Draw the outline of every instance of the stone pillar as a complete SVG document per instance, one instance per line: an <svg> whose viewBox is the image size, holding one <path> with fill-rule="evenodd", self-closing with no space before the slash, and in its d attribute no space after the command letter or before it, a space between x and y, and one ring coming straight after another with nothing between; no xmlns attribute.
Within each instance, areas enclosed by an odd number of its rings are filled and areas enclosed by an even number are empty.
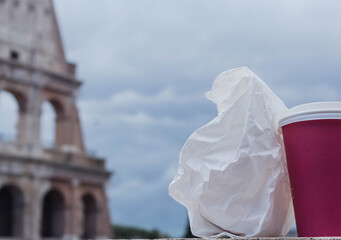
<svg viewBox="0 0 341 240"><path fill-rule="evenodd" d="M31 86L27 95L27 109L22 109L19 114L18 131L18 143L22 144L25 147L31 152L40 147L40 93L40 89L33 86Z"/></svg>
<svg viewBox="0 0 341 240"><path fill-rule="evenodd" d="M33 193L32 188L32 181L29 179L25 179L27 189L26 189L23 191L24 195L24 203L23 222L23 237L26 239L33 239L32 236L31 221L32 223L32 211L33 213L32 204L32 197Z"/></svg>
<svg viewBox="0 0 341 240"><path fill-rule="evenodd" d="M77 148L80 152L84 153L85 151L85 149L83 139L80 122L79 117L78 109L76 105L74 104L73 103L72 118L72 131L71 138L72 136L71 143L71 144Z"/></svg>
<svg viewBox="0 0 341 240"><path fill-rule="evenodd" d="M59 102L58 105L55 101L56 121L55 138L57 146L62 149L69 152L78 152L79 150L77 146L73 144L73 136L74 132L73 128L74 114L75 114L73 106L74 106L74 102L73 102L71 97L69 96L64 96L59 98Z"/></svg>
<svg viewBox="0 0 341 240"><path fill-rule="evenodd" d="M41 238L41 219L43 204L43 198L45 193L50 189L51 185L49 181L45 181L41 179L35 177L32 181L32 193L30 202L31 204L30 210L31 220L29 226L30 232L29 237L30 235L29 239L36 240L40 240Z"/></svg>
<svg viewBox="0 0 341 240"><path fill-rule="evenodd" d="M108 208L108 203L106 195L104 190L103 189L105 188L98 190L100 191L100 195L102 202L99 203L98 210L97 232L97 239L101 239L112 238L113 236L110 220L110 218Z"/></svg>
<svg viewBox="0 0 341 240"><path fill-rule="evenodd" d="M19 109L18 121L17 126L17 141L20 145L24 145L26 141L25 130L25 124L27 120L26 120L28 117L27 109Z"/></svg>
<svg viewBox="0 0 341 240"><path fill-rule="evenodd" d="M67 104L65 107L65 111L63 115L57 118L56 126L56 135L58 139L58 146L67 151L76 153L79 152L84 152L83 136L82 136L78 114L78 110L75 104L72 100L68 99Z"/></svg>
<svg viewBox="0 0 341 240"><path fill-rule="evenodd" d="M68 127L70 119L69 117L61 115L61 116L56 115L56 121L55 138L56 144L58 147L62 147L66 145L68 145L68 137L70 130Z"/></svg>
<svg viewBox="0 0 341 240"><path fill-rule="evenodd" d="M65 200L64 219L64 239L74 239L75 236L73 234L73 226L72 228L73 222L73 209L74 203L72 197L72 189L70 198L63 199ZM69 193L70 195L70 192Z"/></svg>
<svg viewBox="0 0 341 240"><path fill-rule="evenodd" d="M80 217L81 219L80 213L79 196L79 187L80 183L78 179L75 178L71 180L71 198L70 196L71 202L72 202L70 208L71 206L70 230L69 235L68 233L67 239L77 240L80 239L81 232L80 229Z"/></svg>

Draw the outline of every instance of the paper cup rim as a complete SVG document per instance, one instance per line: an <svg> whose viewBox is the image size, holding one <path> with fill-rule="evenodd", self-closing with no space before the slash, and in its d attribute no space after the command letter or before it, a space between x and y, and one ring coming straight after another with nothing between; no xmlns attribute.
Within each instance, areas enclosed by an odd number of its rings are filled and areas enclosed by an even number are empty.
<svg viewBox="0 0 341 240"><path fill-rule="evenodd" d="M289 124L297 122L313 120L332 119L341 119L341 102L312 102L314 103L309 103L296 106L288 110L288 114L279 121L279 128Z"/></svg>

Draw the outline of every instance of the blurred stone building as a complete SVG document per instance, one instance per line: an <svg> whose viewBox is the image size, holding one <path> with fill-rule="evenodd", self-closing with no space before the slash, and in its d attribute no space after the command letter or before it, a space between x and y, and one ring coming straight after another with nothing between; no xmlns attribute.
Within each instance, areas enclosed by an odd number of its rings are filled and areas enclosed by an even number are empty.
<svg viewBox="0 0 341 240"><path fill-rule="evenodd" d="M84 147L78 112L75 99L81 83L75 76L76 66L66 61L53 6L52 0L0 0L0 91L6 91L14 96L19 106L16 140L10 142L0 141L0 238L13 239L64 239L105 238L111 236L111 231L105 191L105 186L110 176L104 165L104 160L87 155ZM40 141L40 123L41 107L44 102L51 102L56 115L55 124L55 148L42 148Z"/></svg>

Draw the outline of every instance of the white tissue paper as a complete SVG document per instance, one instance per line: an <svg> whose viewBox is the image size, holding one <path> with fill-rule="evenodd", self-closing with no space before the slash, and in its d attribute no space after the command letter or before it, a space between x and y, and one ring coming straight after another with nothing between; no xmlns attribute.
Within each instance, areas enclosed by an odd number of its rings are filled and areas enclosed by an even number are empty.
<svg viewBox="0 0 341 240"><path fill-rule="evenodd" d="M282 138L278 130L278 121L288 110L284 104L270 89L264 82L246 67L242 67L224 72L217 77L213 84L211 91L207 93L207 98L217 104L218 116L206 125L194 132L185 143L180 156L178 172L169 187L169 194L176 200L187 208L189 217L191 230L194 235L205 238L218 237L272 237L283 236L287 234L294 222L294 217L288 176Z"/></svg>

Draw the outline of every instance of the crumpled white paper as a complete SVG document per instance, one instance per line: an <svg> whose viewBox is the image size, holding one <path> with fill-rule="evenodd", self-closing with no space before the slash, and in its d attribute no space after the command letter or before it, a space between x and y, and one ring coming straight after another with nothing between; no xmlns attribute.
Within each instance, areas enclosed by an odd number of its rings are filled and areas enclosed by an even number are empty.
<svg viewBox="0 0 341 240"><path fill-rule="evenodd" d="M284 104L270 89L264 82L246 67L242 67L224 72L217 77L213 84L211 91L207 93L207 98L217 104L218 116L206 125L194 132L184 145L180 156L178 172L169 187L169 194L176 200L187 208L192 233L199 237L269 237L283 236L287 234L294 222L294 216L282 138L278 130L278 121L288 110Z"/></svg>

